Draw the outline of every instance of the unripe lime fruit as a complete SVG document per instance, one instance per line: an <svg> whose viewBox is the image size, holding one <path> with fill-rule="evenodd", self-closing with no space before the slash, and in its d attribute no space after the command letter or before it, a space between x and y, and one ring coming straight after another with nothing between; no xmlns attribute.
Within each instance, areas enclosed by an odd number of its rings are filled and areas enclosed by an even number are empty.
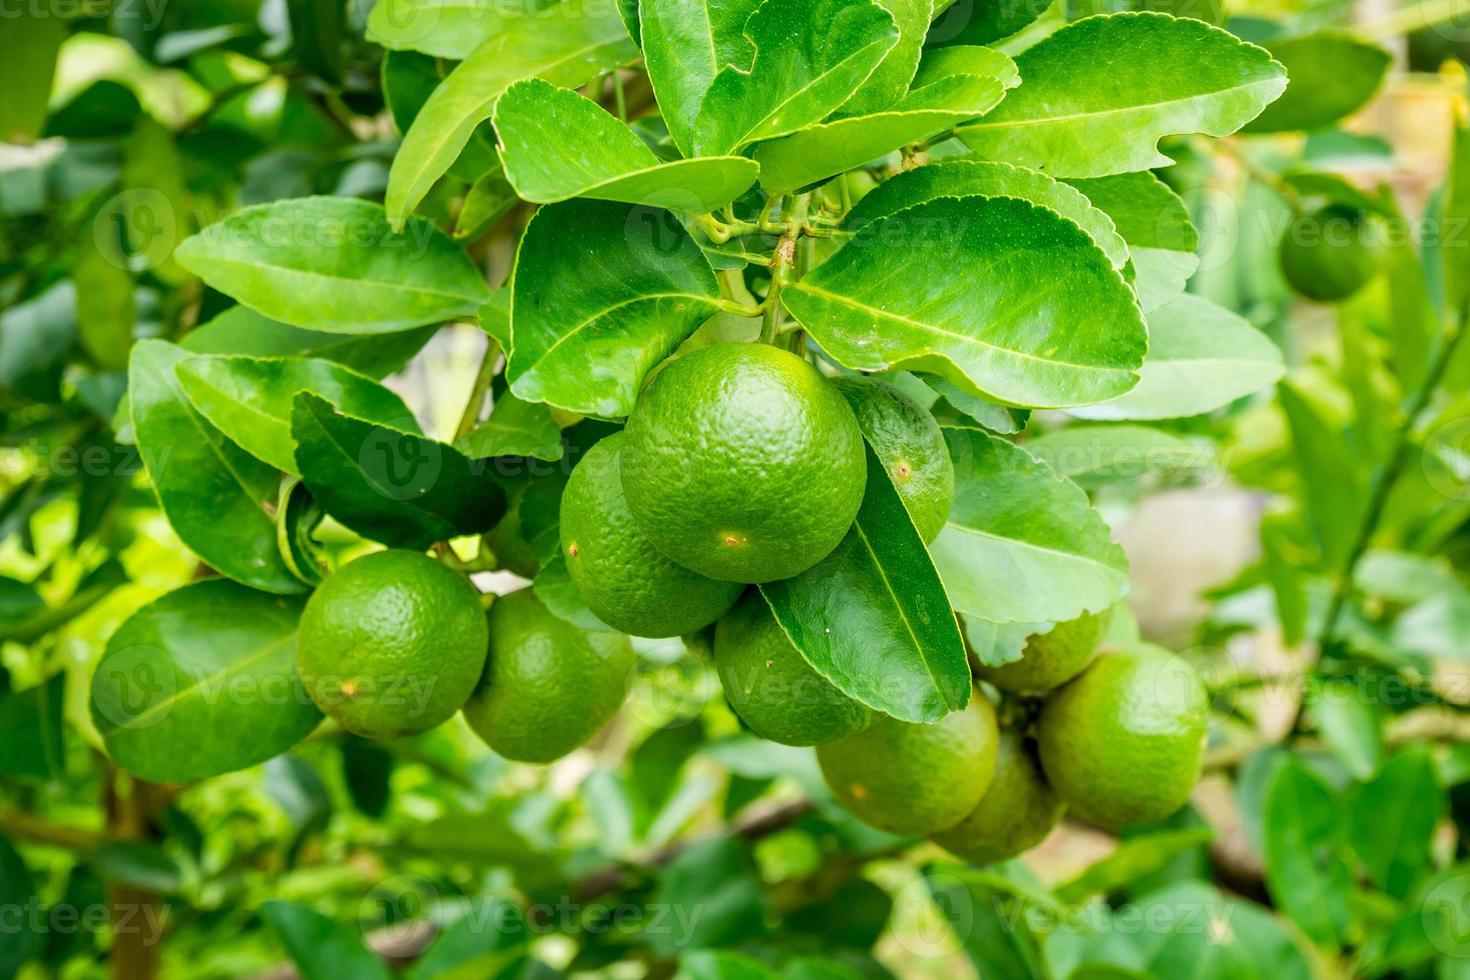
<svg viewBox="0 0 1470 980"><path fill-rule="evenodd" d="M864 731L817 747L817 754L826 782L840 802L865 823L896 834L925 836L953 827L977 806L994 776L998 737L997 721L992 706L979 692L974 692L966 708L948 714L934 724L914 724L881 715Z"/></svg>
<svg viewBox="0 0 1470 980"><path fill-rule="evenodd" d="M831 382L807 361L768 344L717 344L668 362L641 395L627 425L620 465L627 503L640 528L659 550L680 564L712 579L748 583L774 581L794 576L828 555L846 534L861 504L866 481L866 462L862 436L853 413Z"/></svg>
<svg viewBox="0 0 1470 980"><path fill-rule="evenodd" d="M957 856L971 863L982 865L1003 861L1027 851L1041 841L1060 821L1065 805L1046 781L1034 756L1034 749L1018 731L1001 730L994 778L977 807L953 827L933 836L933 840Z"/></svg>
<svg viewBox="0 0 1470 980"><path fill-rule="evenodd" d="M611 719L623 702L636 656L625 634L584 630L550 613L529 588L498 598L489 612L490 653L478 686L463 708L466 721L491 749L510 760L545 764L564 756L587 741Z"/></svg>
<svg viewBox="0 0 1470 980"><path fill-rule="evenodd" d="M1311 214L1296 217L1280 247L1281 268L1289 285L1303 296L1321 302L1334 302L1349 298L1378 273L1382 263L1382 250L1372 218L1359 210L1341 205L1333 205Z"/></svg>
<svg viewBox="0 0 1470 980"><path fill-rule="evenodd" d="M1019 693L1039 693L1049 691L1077 676L1092 662L1099 642L1106 631L1111 615L1111 610L1098 614L1085 614L1079 618L1057 624L1048 632L1031 635L1028 639L1020 660L997 667L977 666L976 675L1004 690Z"/></svg>
<svg viewBox="0 0 1470 980"><path fill-rule="evenodd" d="M942 431L932 415L894 386L878 378L849 376L832 379L853 410L863 434L887 472L922 538L927 543L934 539L947 521L955 490L954 467Z"/></svg>
<svg viewBox="0 0 1470 980"><path fill-rule="evenodd" d="M1108 652L1046 701L1038 720L1038 742L1043 771L1057 793L1079 817L1109 829L1163 819L1186 802L1201 772L1209 698L1189 665L1163 648L1142 645Z"/></svg>
<svg viewBox="0 0 1470 980"><path fill-rule="evenodd" d="M816 745L860 731L873 721L873 711L844 694L812 668L797 650L771 612L759 590L752 590L715 626L714 661L728 701L747 726L761 737L783 744L798 746Z"/></svg>
<svg viewBox="0 0 1470 980"><path fill-rule="evenodd" d="M426 731L453 716L473 691L486 658L487 626L478 591L462 576L421 553L392 550L369 554L342 567L314 592L303 611L298 634L298 662L304 685L321 709L348 731L373 738L392 738Z"/></svg>
<svg viewBox="0 0 1470 980"><path fill-rule="evenodd" d="M637 636L664 638L694 632L714 622L738 600L743 586L704 577L672 561L657 549L636 524L625 500L621 477L620 454L625 437L621 432L598 442L574 468L561 500L560 533L564 558L570 575L591 612L613 628Z"/></svg>

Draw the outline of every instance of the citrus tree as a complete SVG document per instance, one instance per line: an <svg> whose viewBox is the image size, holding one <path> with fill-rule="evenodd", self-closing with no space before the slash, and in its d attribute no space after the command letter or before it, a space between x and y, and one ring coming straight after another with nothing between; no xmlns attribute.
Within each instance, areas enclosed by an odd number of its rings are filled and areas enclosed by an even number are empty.
<svg viewBox="0 0 1470 980"><path fill-rule="evenodd" d="M1440 189L1364 179L1398 173L1389 142L1339 125L1375 98L1391 62L1329 3L1277 20L1200 10L928 0L535 0L130 4L6 10L0 46L15 67L0 115L0 403L5 407L0 516L0 975L625 976L720 978L899 976L1458 976L1467 960L1465 692L1451 666L1470 650L1470 595L1463 584L1467 361L1461 350L1470 169L1463 72L1424 82L1454 121ZM1116 533L1164 495L1226 487L1251 513L1223 534L1195 515L1167 531L1198 557L1247 546L1183 627L1160 616Z"/></svg>

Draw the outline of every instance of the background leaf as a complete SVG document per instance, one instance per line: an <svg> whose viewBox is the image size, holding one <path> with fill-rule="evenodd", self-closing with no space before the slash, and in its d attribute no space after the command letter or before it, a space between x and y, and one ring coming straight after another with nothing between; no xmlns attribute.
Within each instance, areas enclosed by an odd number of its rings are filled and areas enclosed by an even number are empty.
<svg viewBox="0 0 1470 980"><path fill-rule="evenodd" d="M261 907L261 914L284 946L305 980L333 980L348 976L370 980L388 980L390 974L377 955L367 949L357 931L348 928L307 907L279 900L270 900Z"/></svg>
<svg viewBox="0 0 1470 980"><path fill-rule="evenodd" d="M1147 314L1178 296L1198 267L1199 234L1191 223L1189 210L1182 199L1166 184L1152 173L1144 172L1089 179L1073 179L1068 182L1086 195L1093 205L1106 213L1128 246L1135 273L1134 284L1141 305Z"/></svg>
<svg viewBox="0 0 1470 980"><path fill-rule="evenodd" d="M238 355L261 357L295 355L320 358L340 364L373 378L381 378L398 370L421 349L437 329L437 325L393 333L362 336L306 330L272 320L244 306L233 306L185 335L178 345L191 353Z"/></svg>
<svg viewBox="0 0 1470 980"><path fill-rule="evenodd" d="M1290 82L1283 95L1245 128L1247 132L1259 133L1322 129L1355 112L1369 101L1377 90L1392 59L1388 51L1340 31L1326 30L1269 42L1265 47L1286 69Z"/></svg>

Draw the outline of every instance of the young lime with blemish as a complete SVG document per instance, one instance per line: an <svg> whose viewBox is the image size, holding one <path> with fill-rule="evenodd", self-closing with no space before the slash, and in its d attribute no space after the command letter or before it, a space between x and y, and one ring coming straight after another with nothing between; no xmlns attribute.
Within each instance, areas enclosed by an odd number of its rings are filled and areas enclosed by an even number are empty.
<svg viewBox="0 0 1470 980"><path fill-rule="evenodd" d="M980 691L974 691L966 708L950 712L933 724L916 724L881 715L864 731L817 747L818 758L826 783L840 802L861 820L881 830L904 835L927 836L955 826L979 804L994 777L999 734L994 709Z"/></svg>
<svg viewBox="0 0 1470 980"><path fill-rule="evenodd" d="M473 691L486 659L488 628L479 592L462 576L422 553L392 550L370 554L347 564L326 580L309 599L301 618L298 637L298 663L303 683L322 711L352 733L374 738L395 738L428 730L453 717Z"/></svg>
<svg viewBox="0 0 1470 980"><path fill-rule="evenodd" d="M932 542L946 523L954 496L955 471L942 430L932 415L894 386L880 379L866 376L843 376L832 380L847 400L866 439L886 471L922 538L927 543Z"/></svg>
<svg viewBox="0 0 1470 980"><path fill-rule="evenodd" d="M752 589L716 626L713 657L727 699L738 716L758 736L794 747L816 745L859 732L874 720L872 710L844 694L807 663L773 615L759 589Z"/></svg>
<svg viewBox="0 0 1470 980"><path fill-rule="evenodd" d="M480 682L462 709L467 723L493 751L510 760L541 764L553 762L587 742L614 716L623 702L637 659L627 635L583 629L551 613L529 588L497 598L488 615L490 652Z"/></svg>
<svg viewBox="0 0 1470 980"><path fill-rule="evenodd" d="M625 436L621 433L601 439L575 467L563 494L560 513L560 533L564 558L570 575L590 611L613 628L638 637L665 638L691 633L711 624L734 605L743 588L739 583L723 582L702 576L674 562L657 549L639 527L628 508L622 484L620 458Z"/></svg>
<svg viewBox="0 0 1470 980"><path fill-rule="evenodd" d="M1046 781L1035 755L1035 747L1018 731L1003 728L1000 735L993 780L977 806L956 825L933 836L934 841L955 855L973 864L984 865L1006 860L1023 853L1038 844L1060 821L1066 806Z"/></svg>
<svg viewBox="0 0 1470 980"><path fill-rule="evenodd" d="M702 349L668 363L643 391L627 424L620 468L627 504L638 526L664 555L699 574L722 581L758 583L793 577L827 556L845 536L861 504L866 482L866 462L862 434L847 402L828 379L810 363L786 351L764 344L724 343Z"/></svg>

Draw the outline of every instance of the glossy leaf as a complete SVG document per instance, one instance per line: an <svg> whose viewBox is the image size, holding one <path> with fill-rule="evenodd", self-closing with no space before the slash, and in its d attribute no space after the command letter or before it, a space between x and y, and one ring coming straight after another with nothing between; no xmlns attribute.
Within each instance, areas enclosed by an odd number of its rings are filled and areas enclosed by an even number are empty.
<svg viewBox="0 0 1470 980"><path fill-rule="evenodd" d="M489 418L455 443L458 449L473 459L501 456L519 456L554 461L561 459L564 453L560 427L545 404L526 402L505 391L496 398Z"/></svg>
<svg viewBox="0 0 1470 980"><path fill-rule="evenodd" d="M743 157L720 157L662 162L627 126L582 95L535 78L512 84L499 99L492 118L500 139L507 178L523 199L544 204L582 197L667 208L697 214L707 213L735 199L754 183L760 167Z"/></svg>
<svg viewBox="0 0 1470 980"><path fill-rule="evenodd" d="M544 402L575 412L606 417L627 416L645 375L715 312L719 290L713 271L691 238L666 211L606 202L572 201L540 208L522 238L513 282L512 347L506 373L513 392L525 401Z"/></svg>
<svg viewBox="0 0 1470 980"><path fill-rule="evenodd" d="M273 596L219 579L190 584L140 609L113 634L92 680L92 717L114 762L138 776L159 782L186 782L253 766L289 749L312 731L322 716L304 689L295 665L296 628L303 605L302 599Z"/></svg>
<svg viewBox="0 0 1470 980"><path fill-rule="evenodd" d="M1186 417L1212 411L1273 384L1285 373L1281 353L1272 341L1241 317L1196 295L1184 294L1149 315L1149 353L1139 373L1138 387L1114 401L1073 410L1074 414L1085 418L1118 420L1129 419L1142 420Z"/></svg>
<svg viewBox="0 0 1470 980"><path fill-rule="evenodd" d="M995 623L969 616L960 616L961 623L967 645L977 661L984 666L997 667L1020 660L1029 637L1034 634L1048 632L1053 625L1048 623Z"/></svg>
<svg viewBox="0 0 1470 980"><path fill-rule="evenodd" d="M698 154L708 156L732 153L753 142L788 135L822 120L848 100L881 62L899 38L892 14L872 0L766 0L750 17L744 30L757 51L748 70L728 65L717 74L703 100L694 128L693 147Z"/></svg>
<svg viewBox="0 0 1470 980"><path fill-rule="evenodd" d="M930 46L947 45L986 45L1012 36L1032 23L1053 4L1048 0L939 0L936 4L936 15L931 26L927 42Z"/></svg>
<svg viewBox="0 0 1470 980"><path fill-rule="evenodd" d="M755 51L744 33L745 24L762 0L640 0L640 27L646 68L671 138L685 155L694 154L693 131L701 104L715 77L728 65L748 69Z"/></svg>
<svg viewBox="0 0 1470 980"><path fill-rule="evenodd" d="M535 11L536 0L514 0L493 4L468 0L380 0L372 6L367 22L367 39L391 50L411 50L445 59L462 60L481 44L507 28L507 20L513 23L524 11Z"/></svg>
<svg viewBox="0 0 1470 980"><path fill-rule="evenodd" d="M929 548L957 612L995 623L1063 622L1108 608L1128 591L1128 562L1121 548L1111 540L1109 529L1081 489L1015 445L976 429L946 429L945 434L956 469L956 491L949 521Z"/></svg>
<svg viewBox="0 0 1470 980"><path fill-rule="evenodd" d="M175 370L179 381L197 412L242 448L276 468L297 475L291 426L292 401L299 392L310 392L333 403L346 414L413 432L420 431L411 412L398 395L369 378L326 360L311 358L259 358L197 355L179 363Z"/></svg>
<svg viewBox="0 0 1470 980"><path fill-rule="evenodd" d="M180 341L179 346L193 353L268 357L290 355L319 358L338 363L373 378L379 378L398 370L419 351L438 328L431 326L389 334L358 336L301 329L268 318L244 306L234 306L193 330Z"/></svg>
<svg viewBox="0 0 1470 980"><path fill-rule="evenodd" d="M944 197L1016 197L1047 208L1079 225L1106 254L1115 269L1122 269L1128 262L1128 246L1115 229L1112 219L1092 204L1083 193L1040 172L1001 163L961 159L946 159L901 173L886 181L864 197L844 219L844 227L856 231L876 220L888 217L906 208Z"/></svg>
<svg viewBox="0 0 1470 980"><path fill-rule="evenodd" d="M1079 426L1073 425L1026 442L1026 451L1049 465L1060 474L1089 489L1108 484L1198 472L1215 465L1215 455L1210 445L1186 439L1160 429L1130 425Z"/></svg>
<svg viewBox="0 0 1470 980"><path fill-rule="evenodd" d="M430 96L413 121L391 166L386 196L386 211L393 226L399 229L436 181L448 171L479 125L490 118L496 101L512 82L536 76L556 85L577 87L604 71L631 60L638 52L613 4L568 4L530 15L503 18L500 31L471 51Z"/></svg>
<svg viewBox="0 0 1470 980"><path fill-rule="evenodd" d="M182 540L209 565L242 583L274 593L300 592L303 587L282 562L277 548L274 522L265 507L275 501L279 475L274 468L251 457L212 426L192 406L177 379L174 368L189 355L173 345L159 340L143 340L133 347L129 376L131 414L140 452L169 523Z"/></svg>
<svg viewBox="0 0 1470 980"><path fill-rule="evenodd" d="M883 464L868 450L868 489L854 526L832 554L796 577L760 587L776 618L809 665L854 700L905 721L931 723L968 703L971 684L964 644L939 575Z"/></svg>
<svg viewBox="0 0 1470 980"><path fill-rule="evenodd" d="M1013 198L945 198L918 205L866 226L832 258L781 294L787 308L831 357L851 369L869 371L902 368L936 373L967 391L1016 407L1052 407L1087 404L1112 398L1132 388L1147 345L1144 324L1131 291L1084 230L1050 210ZM913 275L916 261L933 272L928 276Z"/></svg>
<svg viewBox="0 0 1470 980"><path fill-rule="evenodd" d="M332 333L363 334L387 333L474 314L489 294L481 274L463 250L430 223L415 220L403 234L391 232L382 208L368 201L314 196L243 209L183 242L174 253L179 262L214 287L264 315L295 326Z"/></svg>
<svg viewBox="0 0 1470 980"><path fill-rule="evenodd" d="M933 13L934 0L877 0L892 15L898 31L898 41L858 90L838 111L841 116L862 116L886 111L908 93L919 66L925 39Z"/></svg>
<svg viewBox="0 0 1470 980"><path fill-rule="evenodd" d="M339 980L345 976L364 980L389 980L391 974L377 954L367 948L358 929L341 924L308 907L280 900L269 900L261 907L261 914L288 952L304 980Z"/></svg>
<svg viewBox="0 0 1470 980"><path fill-rule="evenodd" d="M1341 31L1326 30L1266 43L1266 48L1286 69L1290 82L1283 95L1246 127L1246 131L1260 133L1322 129L1352 114L1364 106L1377 91L1392 60L1388 51Z"/></svg>
<svg viewBox="0 0 1470 980"><path fill-rule="evenodd" d="M764 143L756 147L755 158L762 168L761 183L771 193L785 193L859 166L909 144L918 142L992 109L1019 80L1013 61L986 47L947 48L930 53L919 68L910 93L869 114L841 118L807 128L785 138Z"/></svg>
<svg viewBox="0 0 1470 980"><path fill-rule="evenodd" d="M455 448L415 433L342 414L329 403L311 393L297 394L292 417L292 434L297 443L296 461L304 482L327 513L364 537L395 547L423 550L436 541L490 530L505 512L505 496L490 467L474 463Z"/></svg>
<svg viewBox="0 0 1470 980"><path fill-rule="evenodd" d="M1199 236L1191 222L1188 208L1175 192L1152 173L1143 172L1099 178L1069 180L1070 184L1083 192L1095 207L1106 213L1128 246L1135 273L1134 286L1144 311L1151 312L1179 295L1198 267Z"/></svg>
<svg viewBox="0 0 1470 980"><path fill-rule="evenodd" d="M1150 13L1125 13L1085 18L1063 28L1017 57L1023 84L992 113L959 131L965 142L984 158L1004 160L1062 177L1097 177L1170 165L1173 161L1158 152L1157 141L1168 135L1195 133L1222 136L1234 133L1280 95L1286 85L1285 71L1266 51L1200 21Z"/></svg>

